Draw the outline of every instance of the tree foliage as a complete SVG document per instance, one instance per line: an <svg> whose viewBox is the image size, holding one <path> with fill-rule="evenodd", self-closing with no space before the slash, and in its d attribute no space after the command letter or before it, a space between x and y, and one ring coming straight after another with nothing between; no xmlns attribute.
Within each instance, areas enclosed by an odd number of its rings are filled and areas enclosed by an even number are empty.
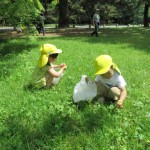
<svg viewBox="0 0 150 150"><path fill-rule="evenodd" d="M44 9L42 5L39 0L1 0L0 3L1 7L1 11L0 14L6 21L8 23L14 26L21 25L19 24L26 25L30 25L42 9L43 11Z"/></svg>
<svg viewBox="0 0 150 150"><path fill-rule="evenodd" d="M59 25L57 26L62 27L69 27L69 19L68 4L68 0L59 0L59 5L58 3L59 11L59 22L58 20Z"/></svg>
<svg viewBox="0 0 150 150"><path fill-rule="evenodd" d="M144 26L147 27L149 26L149 18L148 13L149 15L150 0L95 0L42 0L1 0L0 2L1 8L0 16L3 18L9 23L13 25L24 24L29 24L33 22L34 18L38 15L41 10L45 10L46 20L46 22L51 23L58 23L60 28L61 27L68 27L70 22L71 23L82 23L80 24L86 23L90 24L92 19L93 14L95 13L95 9L98 8L100 13L101 21L102 25L104 23L133 24L140 24L144 22Z"/></svg>
<svg viewBox="0 0 150 150"><path fill-rule="evenodd" d="M145 0L144 3L145 1L144 12L144 27L149 27L149 21L150 23L149 14L150 0Z"/></svg>
<svg viewBox="0 0 150 150"><path fill-rule="evenodd" d="M118 17L117 15L118 21L117 19L118 23L129 24L134 23L132 24L139 23L137 24L142 23L143 19L143 6L140 0L121 0L116 3L116 7L118 12Z"/></svg>

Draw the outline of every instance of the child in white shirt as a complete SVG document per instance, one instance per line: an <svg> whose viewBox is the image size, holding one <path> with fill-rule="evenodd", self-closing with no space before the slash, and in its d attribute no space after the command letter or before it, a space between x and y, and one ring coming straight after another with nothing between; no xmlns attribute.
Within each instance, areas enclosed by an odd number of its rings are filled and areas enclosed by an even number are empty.
<svg viewBox="0 0 150 150"><path fill-rule="evenodd" d="M114 100L116 100L117 106L118 108L122 108L123 107L123 103L126 97L126 82L121 74L120 70L119 69L116 64L113 63L111 56L107 55L100 55L95 59L94 63L96 71L96 74L94 75L97 75L95 81L97 84L97 96L102 97L111 98Z"/></svg>

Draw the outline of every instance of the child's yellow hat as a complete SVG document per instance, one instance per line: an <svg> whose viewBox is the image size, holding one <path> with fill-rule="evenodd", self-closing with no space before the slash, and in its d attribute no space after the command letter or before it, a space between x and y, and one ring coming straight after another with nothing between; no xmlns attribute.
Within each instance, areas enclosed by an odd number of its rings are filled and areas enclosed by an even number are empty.
<svg viewBox="0 0 150 150"><path fill-rule="evenodd" d="M49 55L55 54L62 53L62 50L56 48L56 46L51 44L44 44L43 46L42 44L40 51L41 51L41 55L38 61L37 67L38 66L40 68L44 67L46 64L47 64Z"/></svg>
<svg viewBox="0 0 150 150"><path fill-rule="evenodd" d="M113 64L113 66L121 75L121 72L117 66L117 65L112 62L112 60L111 56L107 55L101 55L99 56L95 59L94 64L96 71L95 75L101 74L105 74L107 71L108 73L108 71Z"/></svg>

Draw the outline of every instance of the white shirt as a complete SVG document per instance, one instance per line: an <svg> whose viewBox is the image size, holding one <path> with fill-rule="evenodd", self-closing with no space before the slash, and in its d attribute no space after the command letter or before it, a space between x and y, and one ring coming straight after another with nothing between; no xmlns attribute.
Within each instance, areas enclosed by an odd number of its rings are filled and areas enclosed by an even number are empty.
<svg viewBox="0 0 150 150"><path fill-rule="evenodd" d="M93 21L100 22L100 16L99 15L95 13L93 17Z"/></svg>
<svg viewBox="0 0 150 150"><path fill-rule="evenodd" d="M109 79L105 78L104 78L100 75L96 76L96 77L95 81L98 82L100 82L108 87L111 87L109 88L114 87L122 88L126 86L126 82L123 77L124 76L120 75L117 71L114 71L114 75L110 78Z"/></svg>

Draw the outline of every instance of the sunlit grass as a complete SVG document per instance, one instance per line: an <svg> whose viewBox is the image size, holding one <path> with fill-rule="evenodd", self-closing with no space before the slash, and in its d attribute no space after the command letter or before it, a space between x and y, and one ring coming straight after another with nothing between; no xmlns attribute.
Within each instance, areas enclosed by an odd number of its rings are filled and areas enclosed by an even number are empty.
<svg viewBox="0 0 150 150"><path fill-rule="evenodd" d="M16 39L5 39L1 40L0 51L0 126L0 149L86 149L92 149L96 150L103 149L116 149L120 150L125 149L147 149L150 145L150 106L149 94L150 84L150 78L149 73L150 67L150 49L149 40L150 30L141 28L126 28L122 29L101 29L100 35L98 38L92 37L87 33L74 36L50 37L41 38L35 37L31 37ZM94 104L89 102L79 109L72 101L72 96L74 87L84 73L94 80L95 76L94 75L95 71L92 64L94 59L101 54L108 54L112 56L114 61L119 67L121 70L123 75L127 82L128 95L122 110L117 110L114 104L104 105L106 104ZM65 62L68 66L68 68L58 86L50 90L33 90L28 86L32 72L39 56L39 47L45 43L50 43L55 45L59 48L63 50L63 52L59 57L57 63Z"/></svg>

